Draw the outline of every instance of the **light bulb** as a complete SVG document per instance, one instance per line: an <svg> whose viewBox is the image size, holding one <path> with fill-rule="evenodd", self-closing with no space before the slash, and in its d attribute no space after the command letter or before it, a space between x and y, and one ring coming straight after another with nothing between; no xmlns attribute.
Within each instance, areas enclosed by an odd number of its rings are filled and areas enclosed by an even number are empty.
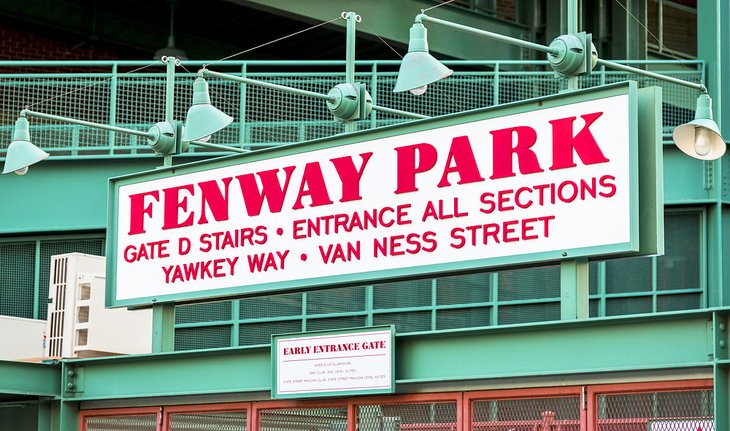
<svg viewBox="0 0 730 431"><path fill-rule="evenodd" d="M712 148L712 144L713 132L705 127L695 127L695 136L694 149L697 155L701 156L705 156L709 154Z"/></svg>
<svg viewBox="0 0 730 431"><path fill-rule="evenodd" d="M28 171L28 166L24 167L14 171L15 174L20 175L25 175Z"/></svg>
<svg viewBox="0 0 730 431"><path fill-rule="evenodd" d="M203 137L199 139L197 139L197 141L202 142L208 142L211 138L212 135L208 135L208 136Z"/></svg>
<svg viewBox="0 0 730 431"><path fill-rule="evenodd" d="M412 89L410 91L412 94L418 96L424 94L427 90L427 85L423 85L423 86Z"/></svg>

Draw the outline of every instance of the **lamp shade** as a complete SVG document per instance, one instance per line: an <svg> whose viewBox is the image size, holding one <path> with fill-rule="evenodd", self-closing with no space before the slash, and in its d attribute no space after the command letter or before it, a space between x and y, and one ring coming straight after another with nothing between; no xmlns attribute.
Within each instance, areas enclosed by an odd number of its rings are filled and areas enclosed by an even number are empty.
<svg viewBox="0 0 730 431"><path fill-rule="evenodd" d="M182 141L188 142L205 138L224 128L232 122L233 118L213 106L210 102L210 98L208 90L208 85L204 78L198 76L194 83L193 103L188 111Z"/></svg>
<svg viewBox="0 0 730 431"><path fill-rule="evenodd" d="M14 172L22 175L26 173L29 166L49 157L48 153L33 145L30 141L28 121L25 117L19 117L15 124L14 139L8 147L4 165L3 174Z"/></svg>
<svg viewBox="0 0 730 431"><path fill-rule="evenodd" d="M410 30L409 48L401 63L395 87L393 92L413 91L422 92L417 90L431 83L447 77L454 72L429 54L427 39L427 30L420 21L413 24Z"/></svg>
<svg viewBox="0 0 730 431"><path fill-rule="evenodd" d="M698 98L696 111L694 120L676 127L673 133L673 139L676 146L686 154L694 158L702 160L714 160L723 156L726 150L726 144L720 132L719 128L712 118L711 105L711 97L707 94L701 94Z"/></svg>

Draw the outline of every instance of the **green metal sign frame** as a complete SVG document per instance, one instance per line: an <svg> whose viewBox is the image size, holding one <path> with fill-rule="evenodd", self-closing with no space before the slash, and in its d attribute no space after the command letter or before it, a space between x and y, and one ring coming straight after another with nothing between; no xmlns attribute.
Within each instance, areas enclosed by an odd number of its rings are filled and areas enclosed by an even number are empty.
<svg viewBox="0 0 730 431"><path fill-rule="evenodd" d="M523 101L394 126L381 128L263 150L247 154L222 157L207 161L162 168L150 171L110 179L107 242L107 307L148 306L156 303L208 301L266 293L380 282L396 279L421 277L438 274L449 274L518 265L540 264L581 257L590 259L655 254L663 252L662 224L661 149L661 97L657 89L638 91L633 81ZM536 252L504 257L480 257L438 264L417 264L404 267L347 272L335 275L321 274L317 276L254 284L228 286L203 290L169 293L142 294L120 299L117 294L119 290L129 287L117 285L118 261L123 258L118 251L119 220L120 206L119 200L120 188L224 168L244 166L250 163L267 162L290 156L304 157L320 150L334 151L348 145L398 137L412 133L436 130L484 120L492 120L511 115L536 113L542 110L625 95L628 101L628 142L614 142L628 147L630 171L627 189L630 194L630 239L624 243Z"/></svg>
<svg viewBox="0 0 730 431"><path fill-rule="evenodd" d="M383 325L370 327L300 333L273 335L271 344L272 398L281 399L362 395L387 394L395 392L395 325ZM286 367L287 363L294 363L301 380L309 380L296 382L284 381L284 377L291 377L291 367ZM292 359L288 360L280 355L280 349L286 356L291 352ZM366 366L376 363L376 368L365 370ZM343 351L336 351L338 347L349 350ZM313 351L315 347L320 347L320 352ZM283 347L284 343L296 347ZM377 373L382 377L378 379L373 373ZM330 347L331 351L325 351L324 347Z"/></svg>

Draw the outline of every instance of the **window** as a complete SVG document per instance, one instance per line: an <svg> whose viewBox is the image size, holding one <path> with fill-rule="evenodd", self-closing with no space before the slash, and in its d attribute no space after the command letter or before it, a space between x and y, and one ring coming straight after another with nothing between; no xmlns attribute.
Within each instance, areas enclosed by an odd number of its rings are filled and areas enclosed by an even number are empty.
<svg viewBox="0 0 730 431"><path fill-rule="evenodd" d="M648 31L652 34L647 34L647 46L650 51L660 54L676 57L696 58L697 54L697 0L648 0L647 5Z"/></svg>
<svg viewBox="0 0 730 431"><path fill-rule="evenodd" d="M591 317L635 314L694 309L705 307L705 288L702 282L703 254L704 211L700 209L682 209L680 210L668 210L665 216L665 255L657 257L645 257L621 259L591 264L591 274L597 274L591 280Z"/></svg>

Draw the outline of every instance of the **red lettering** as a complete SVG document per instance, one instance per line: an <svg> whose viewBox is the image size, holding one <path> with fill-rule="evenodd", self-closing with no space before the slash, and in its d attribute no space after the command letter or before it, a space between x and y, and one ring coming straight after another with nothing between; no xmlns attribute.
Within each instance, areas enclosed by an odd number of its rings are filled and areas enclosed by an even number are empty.
<svg viewBox="0 0 730 431"><path fill-rule="evenodd" d="M351 156L329 159L333 164L340 178L342 185L342 196L339 202L343 202L362 199L360 192L360 181L366 165L373 153L369 152L361 153L362 163L359 170L355 167Z"/></svg>
<svg viewBox="0 0 730 431"><path fill-rule="evenodd" d="M530 234L534 229L533 223L539 220L536 218L529 218L522 221L522 232L521 239L526 240L537 239L539 235L535 234Z"/></svg>
<svg viewBox="0 0 730 431"><path fill-rule="evenodd" d="M395 148L397 155L397 185L395 193L398 194L417 191L416 182L416 174L425 172L433 168L437 160L437 151L431 144L424 143Z"/></svg>
<svg viewBox="0 0 730 431"><path fill-rule="evenodd" d="M524 203L520 198L524 192L525 193L526 192L531 194L532 190L528 187L521 187L516 191L515 196L515 202L518 207L522 209L524 209L528 208L533 204L533 200L531 199L527 199Z"/></svg>
<svg viewBox="0 0 730 431"><path fill-rule="evenodd" d="M223 184L224 192L221 191L216 180L205 181L197 184L201 190L201 214L197 224L204 224L208 223L205 209L207 205L210 210L213 217L216 221L223 221L228 220L229 216L228 211L228 187L233 178L229 177L221 180Z"/></svg>
<svg viewBox="0 0 730 431"><path fill-rule="evenodd" d="M609 190L606 192L599 192L600 197L610 197L614 196L617 190L616 186L613 182L615 179L615 177L610 175L603 175L599 180L599 184L603 187Z"/></svg>
<svg viewBox="0 0 730 431"><path fill-rule="evenodd" d="M190 193L190 197L194 195L194 189L192 184L163 189L164 209L163 225L161 229L165 230L189 226L193 225L194 215L192 211L185 220L181 222L178 216L181 209L184 213L188 211L188 196L180 196L180 191L184 190Z"/></svg>
<svg viewBox="0 0 730 431"><path fill-rule="evenodd" d="M510 189L507 190L503 190L498 193L498 211L504 211L513 210L514 206L509 204L513 201L511 196L514 191Z"/></svg>
<svg viewBox="0 0 730 431"><path fill-rule="evenodd" d="M333 203L328 194L326 184L320 166L319 162L311 162L305 165L303 176L295 203L292 209L299 209L303 208L302 199L305 196L309 196L311 200L311 207L331 204Z"/></svg>
<svg viewBox="0 0 730 431"><path fill-rule="evenodd" d="M554 170L575 167L576 165L573 161L573 155L574 149L584 165L603 163L609 161L602 152L589 128L604 112L598 112L580 116L585 122L583 128L573 137L573 123L576 117L572 117L549 121L553 127L552 138L553 136L553 163L549 170Z"/></svg>
<svg viewBox="0 0 730 431"><path fill-rule="evenodd" d="M503 224L502 234L503 242L514 242L519 240L519 237L514 235L516 233L516 229L514 226L519 224L521 220L513 220L509 221L505 221Z"/></svg>
<svg viewBox="0 0 730 431"><path fill-rule="evenodd" d="M457 184L461 184L477 182L484 180L479 171L473 152L472 148L467 136L460 136L454 138L447 157L447 162L440 181L437 187L445 187L451 185L447 178L448 174L456 172L460 178Z"/></svg>
<svg viewBox="0 0 730 431"><path fill-rule="evenodd" d="M144 230L144 216L152 217L152 204L151 202L145 206L145 196L151 196L154 200L159 202L159 193L156 189L155 191L146 192L129 195L130 203L130 228L128 234L133 235L147 232Z"/></svg>
<svg viewBox="0 0 730 431"><path fill-rule="evenodd" d="M283 168L285 175L285 181L283 187L279 180L278 174L279 168L255 173L259 176L262 185L260 190L254 174L247 174L236 176L239 182L246 207L248 216L259 216L265 198L267 202L271 213L277 213L281 211L285 195L288 188L292 173L295 169L294 165Z"/></svg>
<svg viewBox="0 0 730 431"><path fill-rule="evenodd" d="M492 131L490 132L493 137L493 173L490 179L495 179L515 176L513 168L513 153L517 156L520 173L527 174L542 172L543 170L540 166L536 155L530 148L536 143L537 137L536 131L530 127L525 126L516 127ZM516 135L516 143L513 147L513 135Z"/></svg>

